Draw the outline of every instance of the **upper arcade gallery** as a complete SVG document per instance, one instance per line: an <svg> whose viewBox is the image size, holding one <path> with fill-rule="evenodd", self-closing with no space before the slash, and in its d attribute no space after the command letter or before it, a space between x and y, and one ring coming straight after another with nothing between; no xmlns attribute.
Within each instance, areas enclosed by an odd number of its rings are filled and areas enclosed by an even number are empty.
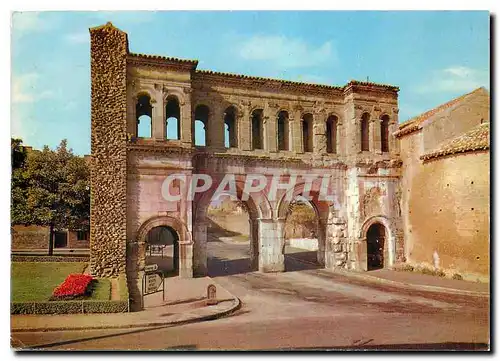
<svg viewBox="0 0 500 361"><path fill-rule="evenodd" d="M398 127L397 87L372 83L353 81L342 87L310 84L247 76L196 70L197 61L129 53L127 57L127 129L129 141L143 145L160 142L164 142L171 146L200 147L232 152L255 151L260 154L277 152L290 156L306 153L321 155L348 155L353 153L398 154L396 139L392 135Z"/></svg>

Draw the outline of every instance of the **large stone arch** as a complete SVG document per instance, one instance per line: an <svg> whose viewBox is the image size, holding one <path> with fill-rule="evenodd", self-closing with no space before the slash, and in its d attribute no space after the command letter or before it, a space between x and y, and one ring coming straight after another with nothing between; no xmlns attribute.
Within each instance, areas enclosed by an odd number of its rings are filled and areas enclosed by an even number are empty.
<svg viewBox="0 0 500 361"><path fill-rule="evenodd" d="M196 205L193 211L193 261L194 273L197 275L206 275L208 271L207 268L207 224L206 215L213 196L218 187L214 186L194 200ZM251 250L250 254L253 268L260 268L259 263L259 249L260 245L259 228L258 222L262 219L272 219L272 209L268 199L262 191L254 193L248 194L248 201L243 201L242 199L245 181L237 179L235 182L238 200L245 205L249 218L249 223Z"/></svg>
<svg viewBox="0 0 500 361"><path fill-rule="evenodd" d="M309 193L309 201L315 211L318 224L317 225L318 248L317 257L318 264L325 265L326 236L327 234L328 220L330 218L330 213L335 212L335 208L332 202L320 200L318 187L313 184ZM283 226L278 229L282 232L281 236L284 241L284 223L289 211L289 206L291 202L296 196L300 195L304 192L305 182L296 184L293 188L282 194L276 204L275 214L277 215L277 221L283 223Z"/></svg>
<svg viewBox="0 0 500 361"><path fill-rule="evenodd" d="M360 228L358 235L359 240L363 246L361 248L364 252L363 256L360 260L361 264L359 265L361 269L366 270L364 263L366 263L366 258L367 240L366 236L368 231L371 226L378 223L384 226L386 232L385 241L384 258L387 259L387 263L383 266L386 268L391 266L395 264L396 258L396 239L395 237L396 233L393 222L390 221L390 219L383 215L377 215L369 217L365 220Z"/></svg>

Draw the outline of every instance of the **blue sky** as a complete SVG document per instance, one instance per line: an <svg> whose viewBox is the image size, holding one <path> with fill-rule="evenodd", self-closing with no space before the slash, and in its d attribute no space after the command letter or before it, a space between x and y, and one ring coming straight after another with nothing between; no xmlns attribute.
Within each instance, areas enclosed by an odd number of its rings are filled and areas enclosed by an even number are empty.
<svg viewBox="0 0 500 361"><path fill-rule="evenodd" d="M275 12L72 12L14 13L12 20L12 46L11 135L23 138L25 144L40 148L46 144L54 148L64 137L77 154L90 154L90 99L89 28L110 21L129 34L129 45L132 52L155 54L199 60L198 69L203 69L326 84L343 85L351 79L365 80L396 85L401 88L399 100L401 122L448 100L481 86L489 87L489 14L485 12L349 12L342 11Z"/></svg>

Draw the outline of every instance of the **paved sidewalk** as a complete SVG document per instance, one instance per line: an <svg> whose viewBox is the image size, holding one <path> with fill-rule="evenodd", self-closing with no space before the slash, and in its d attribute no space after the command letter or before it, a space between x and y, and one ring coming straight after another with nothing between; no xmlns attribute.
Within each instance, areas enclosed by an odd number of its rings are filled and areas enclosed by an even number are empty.
<svg viewBox="0 0 500 361"><path fill-rule="evenodd" d="M167 279L165 301L162 300L162 293L146 296L145 305L146 309L139 312L104 314L78 314L56 315L11 315L11 332L31 331L82 330L116 328L149 327L201 321L222 317L239 308L240 304L239 299L231 294L221 286L208 277L201 278L185 279L176 277ZM208 284L216 284L218 305L207 306L205 302L206 298L206 292Z"/></svg>
<svg viewBox="0 0 500 361"><path fill-rule="evenodd" d="M467 295L482 296L489 296L490 292L490 284L486 283L474 282L459 280L448 279L435 276L409 272L383 269L366 272L359 272L336 270L334 272L350 277L386 284L416 289Z"/></svg>

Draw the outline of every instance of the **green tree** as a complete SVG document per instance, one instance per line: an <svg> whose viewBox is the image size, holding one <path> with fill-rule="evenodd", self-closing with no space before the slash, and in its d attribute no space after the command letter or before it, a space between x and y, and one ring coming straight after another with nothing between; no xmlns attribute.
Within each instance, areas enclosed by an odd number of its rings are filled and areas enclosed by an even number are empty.
<svg viewBox="0 0 500 361"><path fill-rule="evenodd" d="M21 144L23 143L22 139L16 138L11 138L11 165L13 170L16 169L21 168L24 164L26 157L26 150L24 146Z"/></svg>
<svg viewBox="0 0 500 361"><path fill-rule="evenodd" d="M35 150L28 153L23 167L18 169L13 172L12 206L11 210L12 224L30 224L50 227L49 248L49 255L53 255L54 235L56 230L69 229L88 229L89 225L90 204L89 171L84 158L74 155L71 149L67 149L67 141L63 140L54 152L46 146L40 151Z"/></svg>

